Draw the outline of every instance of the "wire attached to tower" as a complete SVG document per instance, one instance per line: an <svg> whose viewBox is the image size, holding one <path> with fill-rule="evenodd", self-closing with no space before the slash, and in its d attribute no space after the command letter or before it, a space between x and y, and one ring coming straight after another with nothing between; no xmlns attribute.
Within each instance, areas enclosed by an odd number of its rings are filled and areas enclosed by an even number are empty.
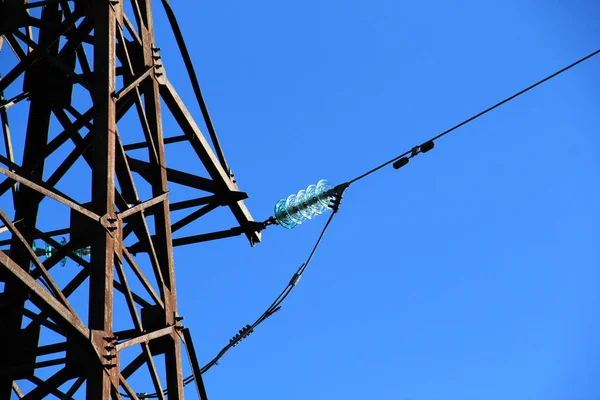
<svg viewBox="0 0 600 400"><path fill-rule="evenodd" d="M270 225L279 225L290 229L303 222L331 208L333 211L307 260L294 275L288 285L268 309L251 325L246 327L244 332L250 332L267 318L280 309L280 305L294 288L311 260L321 240L331 221L338 210L343 193L351 184L358 181L391 164L394 169L399 169L407 165L412 158L430 151L435 148L435 141L474 120L512 100L600 53L600 49L593 52L497 103L435 136L422 144L413 147L409 150L350 180L333 188L327 181L319 181L319 183L277 202L275 208L275 214L263 223L265 228ZM202 368L201 373L205 372L217 363L220 358L232 347L244 338L247 334L239 340L233 340L219 352L217 356ZM191 383L189 379L194 377L190 377L185 380Z"/></svg>
<svg viewBox="0 0 600 400"><path fill-rule="evenodd" d="M261 323L281 309L283 301L287 298L297 285L314 256L332 220L339 210L343 194L348 185L342 184L328 190L327 195L331 202L330 204L332 212L313 247L307 259L292 276L287 285L266 310L251 324L247 324L235 335L229 340L229 343L220 350L215 357L199 370L202 375L215 365L218 365L218 361L232 348L237 346L244 339L253 332ZM137 393L138 398L155 398L159 397L157 393ZM184 385L192 383L195 379L192 374L183 380ZM169 390L164 390L162 394L167 395ZM122 397L129 397L127 394L121 393Z"/></svg>
<svg viewBox="0 0 600 400"><path fill-rule="evenodd" d="M488 108L461 122L430 139L422 145L414 147L411 149L356 177L348 182L349 185L364 178L390 164L394 163L394 168L398 169L407 164L409 159L414 157L420 153L424 153L432 149L436 140L446 135L489 112L514 99L570 69L600 53L600 48L584 57L553 73L520 91L510 96ZM415 155L415 149L421 149Z"/></svg>
<svg viewBox="0 0 600 400"><path fill-rule="evenodd" d="M333 218L338 212L341 202L343 193L348 186L344 185L339 185L332 189L330 196L332 200L331 208L333 211L321 232L307 259L292 276L288 284L267 309L257 318L253 324L247 326L237 335L208 363L200 369L202 374L217 364L220 358L230 349L235 346L258 326L268 318L281 309L281 305L296 286L306 270L318 248ZM193 375L185 379L184 383L193 381Z"/></svg>
<svg viewBox="0 0 600 400"><path fill-rule="evenodd" d="M347 182L332 188L328 181L321 181L317 184L279 201L275 207L275 215L263 222L263 229L271 225L280 225L290 229L303 222L329 209L333 210L305 263L302 264L294 274L285 288L280 294L255 322L242 328L218 354L200 370L202 375L216 364L227 351L236 346L258 326L268 318L281 309L281 305L298 283L313 257L323 237L339 208L344 191L353 183L358 181L391 164L394 169L399 169L407 165L411 159L421 154L431 151L435 146L435 141L474 120L529 91L534 88L600 53L600 49L595 51L486 109L435 136L422 144L418 145L364 173ZM139 398L157 398L158 394L138 393ZM186 385L194 381L193 375L184 379L183 383ZM165 389L164 394L168 393ZM125 397L129 396L121 394Z"/></svg>

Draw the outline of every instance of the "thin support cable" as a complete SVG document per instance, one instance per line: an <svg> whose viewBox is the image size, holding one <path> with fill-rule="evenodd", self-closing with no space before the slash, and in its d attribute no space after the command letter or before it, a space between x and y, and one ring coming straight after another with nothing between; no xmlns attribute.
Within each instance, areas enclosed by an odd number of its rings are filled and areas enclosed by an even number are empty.
<svg viewBox="0 0 600 400"><path fill-rule="evenodd" d="M310 263L326 232L333 218L337 213L341 199L341 192L336 198L332 213L326 223L310 253L305 263L303 263L293 275L288 284L280 294L258 319L251 325L247 327L246 332L251 332L261 323L280 309L283 302L289 295L295 287ZM244 336L239 339L239 340L231 342L220 351L215 358L214 358L201 369L201 373L203 374L216 364L223 355L231 348L239 343ZM189 377L185 380L191 382L189 379L194 377Z"/></svg>
<svg viewBox="0 0 600 400"><path fill-rule="evenodd" d="M287 285L271 304L255 321L252 325L248 325L240 331L240 334L235 336L226 346L224 346L214 358L199 370L202 375L215 365L217 365L219 360L233 347L240 343L245 337L252 333L254 329L268 318L281 309L281 305L296 286L312 259L334 217L338 212L342 197L343 191L347 188L346 184L338 186L340 189L335 196L332 212L313 247L307 259L298 269L294 274ZM137 393L138 397L142 398L158 398L158 393ZM190 375L183 380L184 386L194 382L194 376ZM122 397L131 398L125 393L121 393ZM168 395L168 390L163 390L163 395Z"/></svg>
<svg viewBox="0 0 600 400"><path fill-rule="evenodd" d="M568 70L600 53L600 48L584 57L542 79L522 90L501 101L473 116L452 127L432 138L424 143L433 142L442 137L459 128L476 119L525 93L538 86L546 82ZM350 184L364 178L399 159L413 153L411 157L415 156L414 148L384 163L353 179L348 182Z"/></svg>

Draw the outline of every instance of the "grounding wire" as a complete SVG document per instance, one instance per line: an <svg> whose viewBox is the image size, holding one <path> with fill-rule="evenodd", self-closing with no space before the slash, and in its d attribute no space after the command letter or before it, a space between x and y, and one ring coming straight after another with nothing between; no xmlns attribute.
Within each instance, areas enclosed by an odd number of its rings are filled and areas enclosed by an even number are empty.
<svg viewBox="0 0 600 400"><path fill-rule="evenodd" d="M522 90L510 96L488 108L469 118L452 127L432 138L427 142L432 142L444 136L457 129L478 118L491 111L512 100L553 78L600 53L600 49L595 51L542 79ZM412 149L362 174L348 182L350 184L362 179L401 158L412 153Z"/></svg>

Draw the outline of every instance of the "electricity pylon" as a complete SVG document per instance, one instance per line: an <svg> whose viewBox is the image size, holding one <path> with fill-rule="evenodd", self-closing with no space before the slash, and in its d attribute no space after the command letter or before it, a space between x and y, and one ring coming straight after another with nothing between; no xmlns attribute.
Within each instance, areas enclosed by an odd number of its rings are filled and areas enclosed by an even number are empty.
<svg viewBox="0 0 600 400"><path fill-rule="evenodd" d="M182 343L188 351L201 398L206 397L190 337L178 313L173 254L173 247L244 234L252 244L259 242L261 224L254 222L243 201L248 196L239 190L226 161L198 87L184 43L167 1L163 2L187 66L211 141L206 138L168 79L155 35L150 1L52 0L30 3L26 0L1 0L0 5L0 49L4 46L1 69L14 60L0 80L0 111L4 140L0 171L4 178L0 185L0 218L4 226L0 246L0 337L3 348L0 358L0 399L17 398L36 399L52 395L59 398L85 397L89 399L138 398L130 378L144 371L158 398L183 398ZM174 232L199 226L193 222L221 206L229 207L238 224L234 227L173 238ZM197 160L203 170L187 171L170 167L164 151L169 145ZM167 138L163 133L163 104L174 122ZM65 258L72 260L65 268L56 268ZM173 215L183 215L172 223Z"/></svg>

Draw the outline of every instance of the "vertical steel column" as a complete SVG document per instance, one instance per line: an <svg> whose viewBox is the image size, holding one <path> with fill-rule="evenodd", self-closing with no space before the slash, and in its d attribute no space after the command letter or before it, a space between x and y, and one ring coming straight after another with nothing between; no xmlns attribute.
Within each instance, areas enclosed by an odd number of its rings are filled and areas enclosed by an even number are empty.
<svg viewBox="0 0 600 400"><path fill-rule="evenodd" d="M112 95L115 91L116 85L116 19L121 7L106 1L97 1L92 3L92 15L94 19L94 81L93 102L97 109L94 119L92 145L92 210L102 217L103 224L94 224L91 251L89 294L89 327L92 332L92 339L101 349L109 343L102 343L112 337L113 313L113 285L115 245L121 245L113 239L116 232L116 217L114 204L115 194L115 165L116 101ZM94 361L88 372L86 399L108 400L111 395L111 382L118 388L118 367L112 369L110 363L119 363L115 360Z"/></svg>
<svg viewBox="0 0 600 400"><path fill-rule="evenodd" d="M147 80L142 86L144 97L145 109L152 139L156 146L157 160L152 152L149 148L152 178L152 186L153 198L168 192L168 185L160 102L159 82L164 73L157 48L154 42L154 30L151 4L150 0L144 0L144 8L146 15L147 30L142 38L144 49L144 60L145 64L154 68L154 79ZM165 288L164 292L165 316L165 323L171 326L176 324L176 319L178 315L173 254L171 225L169 204L168 199L159 204L154 215L155 229L156 233L154 243L159 264L164 280ZM167 385L169 392L169 399L175 400L183 399L183 384L181 350L181 342L177 333L173 332L165 342L165 364L167 375Z"/></svg>

